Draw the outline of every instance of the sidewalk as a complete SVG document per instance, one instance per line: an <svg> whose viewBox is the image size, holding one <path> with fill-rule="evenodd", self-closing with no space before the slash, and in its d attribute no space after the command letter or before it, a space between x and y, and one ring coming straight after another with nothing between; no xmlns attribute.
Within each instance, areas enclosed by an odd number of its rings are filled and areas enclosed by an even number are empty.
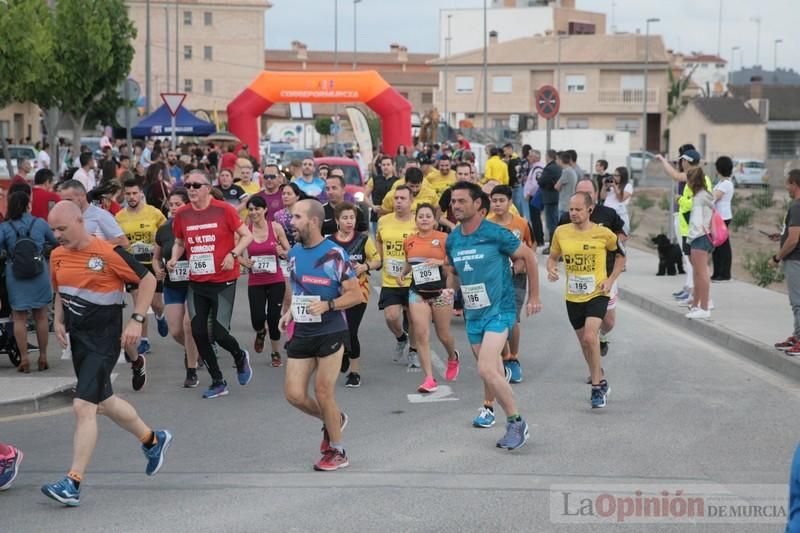
<svg viewBox="0 0 800 533"><path fill-rule="evenodd" d="M671 294L683 286L685 275L657 277L658 255L628 247L626 272L620 277L619 284L622 300L637 306L696 334L793 379L800 380L800 359L787 356L773 347L774 343L783 340L793 332L793 321L787 295L740 281L725 283L712 283L710 295L715 307L711 312L711 320L691 320L684 318L689 309L677 305Z"/></svg>

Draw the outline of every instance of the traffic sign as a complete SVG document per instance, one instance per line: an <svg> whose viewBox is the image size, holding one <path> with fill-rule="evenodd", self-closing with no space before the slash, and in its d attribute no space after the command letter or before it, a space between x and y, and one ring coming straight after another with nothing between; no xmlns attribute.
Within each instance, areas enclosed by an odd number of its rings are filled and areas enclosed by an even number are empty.
<svg viewBox="0 0 800 533"><path fill-rule="evenodd" d="M536 109L539 115L548 120L554 118L558 113L560 105L560 98L557 90L552 85L544 85L536 92L535 99L535 103Z"/></svg>
<svg viewBox="0 0 800 533"><path fill-rule="evenodd" d="M135 102L139 99L141 92L140 86L134 79L128 78L117 87L117 93L119 97L126 100L126 101Z"/></svg>
<svg viewBox="0 0 800 533"><path fill-rule="evenodd" d="M175 117L180 107L185 99L187 95L186 93L161 93L160 95L162 99L167 106L171 115Z"/></svg>

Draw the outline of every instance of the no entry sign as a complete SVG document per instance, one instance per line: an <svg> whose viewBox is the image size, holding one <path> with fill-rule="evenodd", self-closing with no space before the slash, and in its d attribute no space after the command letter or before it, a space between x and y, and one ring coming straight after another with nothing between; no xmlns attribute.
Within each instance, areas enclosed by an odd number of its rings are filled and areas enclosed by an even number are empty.
<svg viewBox="0 0 800 533"><path fill-rule="evenodd" d="M544 85L536 92L535 99L535 103L536 109L539 115L547 120L554 118L558 113L560 105L560 98L557 90L552 85Z"/></svg>

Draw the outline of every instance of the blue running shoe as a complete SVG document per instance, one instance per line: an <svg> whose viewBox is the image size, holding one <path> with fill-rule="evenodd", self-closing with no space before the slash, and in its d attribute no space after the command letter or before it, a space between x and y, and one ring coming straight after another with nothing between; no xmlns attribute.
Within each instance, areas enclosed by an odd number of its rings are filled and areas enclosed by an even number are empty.
<svg viewBox="0 0 800 533"><path fill-rule="evenodd" d="M522 376L521 365L517 359L511 359L513 360L504 361L504 366L507 372L510 372L510 383L518 383L522 382Z"/></svg>
<svg viewBox="0 0 800 533"><path fill-rule="evenodd" d="M166 337L169 332L168 326L166 318L162 315L160 318L156 315L157 328L158 332L161 337Z"/></svg>
<svg viewBox="0 0 800 533"><path fill-rule="evenodd" d="M526 422L520 418L520 420L513 422L507 422L506 433L503 438L497 441L496 445L498 448L502 448L512 450L522 447L527 441L529 437L528 427Z"/></svg>
<svg viewBox="0 0 800 533"><path fill-rule="evenodd" d="M248 384L251 380L253 375L253 371L250 364L250 359L248 350L243 350L243 356L240 362L236 364L237 370L238 380L240 385L244 386Z"/></svg>
<svg viewBox="0 0 800 533"><path fill-rule="evenodd" d="M687 294L688 296L688 290L687 292L685 288L682 288L681 290L672 293L672 296L678 299L686 297Z"/></svg>
<svg viewBox="0 0 800 533"><path fill-rule="evenodd" d="M171 444L173 438L171 433L167 430L159 430L154 432L158 443L149 449L142 445L142 450L147 459L146 475L152 476L158 473L162 466L168 449Z"/></svg>
<svg viewBox="0 0 800 533"><path fill-rule="evenodd" d="M137 352L140 356L141 355L152 352L151 351L151 346L148 339L144 338L142 338L137 348Z"/></svg>
<svg viewBox="0 0 800 533"><path fill-rule="evenodd" d="M80 489L76 487L73 480L65 476L63 479L55 483L43 485L41 488L42 493L50 498L70 507L75 507L80 505Z"/></svg>
<svg viewBox="0 0 800 533"><path fill-rule="evenodd" d="M603 408L606 406L607 386L604 389L602 386L598 388L592 388L591 395L591 408Z"/></svg>
<svg viewBox="0 0 800 533"><path fill-rule="evenodd" d="M22 461L24 457L23 451L11 446L12 454L5 457L0 457L0 491L8 490L13 483L18 473L19 465Z"/></svg>
<svg viewBox="0 0 800 533"><path fill-rule="evenodd" d="M230 394L229 393L227 383L224 381L213 383L203 394L203 398L207 399L211 399Z"/></svg>
<svg viewBox="0 0 800 533"><path fill-rule="evenodd" d="M495 424L495 417L494 412L490 409L484 406L480 409L479 414L473 421L473 427L489 428Z"/></svg>

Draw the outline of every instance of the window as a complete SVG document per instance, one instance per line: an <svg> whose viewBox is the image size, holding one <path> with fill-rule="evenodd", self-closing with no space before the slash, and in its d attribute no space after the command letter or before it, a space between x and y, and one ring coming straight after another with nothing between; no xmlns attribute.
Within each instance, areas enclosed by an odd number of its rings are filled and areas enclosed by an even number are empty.
<svg viewBox="0 0 800 533"><path fill-rule="evenodd" d="M501 119L495 118L493 119L492 120L492 127L498 129L507 129L509 125L509 123L508 119Z"/></svg>
<svg viewBox="0 0 800 533"><path fill-rule="evenodd" d="M204 82L204 92L205 94L209 94L213 93L213 80L209 79L205 79Z"/></svg>
<svg viewBox="0 0 800 533"><path fill-rule="evenodd" d="M207 26L212 26L213 24L213 16L212 12L204 12L204 25Z"/></svg>
<svg viewBox="0 0 800 533"><path fill-rule="evenodd" d="M589 120L586 118L567 118L567 129L589 129Z"/></svg>
<svg viewBox="0 0 800 533"><path fill-rule="evenodd" d="M566 75L566 84L568 93L581 93L585 92L586 88L586 75Z"/></svg>
<svg viewBox="0 0 800 533"><path fill-rule="evenodd" d="M212 46L204 46L204 60L211 61L213 58L213 50Z"/></svg>
<svg viewBox="0 0 800 533"><path fill-rule="evenodd" d="M193 88L193 84L192 79L184 79L184 92L191 93Z"/></svg>
<svg viewBox="0 0 800 533"><path fill-rule="evenodd" d="M625 131L629 132L633 135L635 135L639 132L640 120L638 119L616 118L616 131Z"/></svg>
<svg viewBox="0 0 800 533"><path fill-rule="evenodd" d="M400 92L400 94L403 98L408 99L409 97L409 93L407 92Z"/></svg>
<svg viewBox="0 0 800 533"><path fill-rule="evenodd" d="M492 93L512 93L512 76L492 76Z"/></svg>
<svg viewBox="0 0 800 533"><path fill-rule="evenodd" d="M193 51L192 46L188 45L184 45L184 59L192 59L193 53Z"/></svg>
<svg viewBox="0 0 800 533"><path fill-rule="evenodd" d="M0 136L7 138L9 137L10 133L10 122L7 120L4 120L0 121Z"/></svg>
<svg viewBox="0 0 800 533"><path fill-rule="evenodd" d="M183 17L184 25L187 26L191 26L192 24L192 12L190 11L184 11L183 13Z"/></svg>
<svg viewBox="0 0 800 533"><path fill-rule="evenodd" d="M455 76L455 89L456 93L472 93L474 90L474 78L471 76Z"/></svg>
<svg viewBox="0 0 800 533"><path fill-rule="evenodd" d="M432 104L433 102L433 93L431 92L423 92L421 96L421 100L423 104Z"/></svg>
<svg viewBox="0 0 800 533"><path fill-rule="evenodd" d="M721 63L718 63L715 65L717 69L720 69L725 68L725 64Z"/></svg>

